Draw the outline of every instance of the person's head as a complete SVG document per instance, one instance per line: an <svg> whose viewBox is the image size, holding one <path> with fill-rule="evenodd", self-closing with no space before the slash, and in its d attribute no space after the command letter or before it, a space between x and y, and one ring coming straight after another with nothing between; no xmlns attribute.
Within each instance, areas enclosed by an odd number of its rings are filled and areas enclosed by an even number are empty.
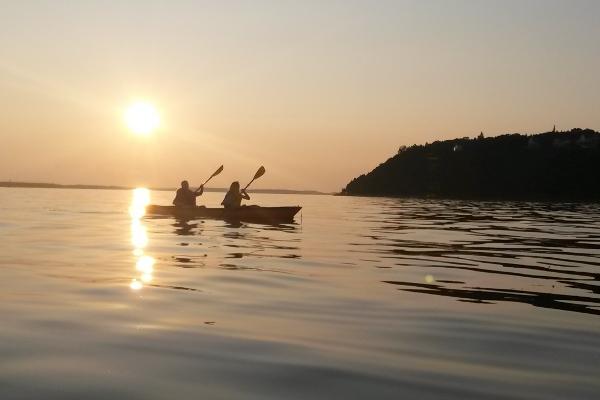
<svg viewBox="0 0 600 400"><path fill-rule="evenodd" d="M185 190L189 189L189 184L187 180L183 180L181 183L181 188L185 189Z"/></svg>
<svg viewBox="0 0 600 400"><path fill-rule="evenodd" d="M240 183L237 181L233 181L231 185L229 191L236 192L240 192Z"/></svg>

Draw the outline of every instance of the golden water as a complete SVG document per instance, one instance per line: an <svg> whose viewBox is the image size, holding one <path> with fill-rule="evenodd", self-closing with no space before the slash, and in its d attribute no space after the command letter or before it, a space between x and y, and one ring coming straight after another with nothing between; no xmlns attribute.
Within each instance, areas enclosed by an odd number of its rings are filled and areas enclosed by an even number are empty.
<svg viewBox="0 0 600 400"><path fill-rule="evenodd" d="M253 204L304 206L295 224L275 226L207 220L187 221L143 216L144 203L169 204L171 192L26 189L0 189L0 317L0 399L89 399L242 398L247 399L462 398L596 399L600 386L600 205L378 199L323 196L253 195ZM207 193L199 199L209 205L218 205L223 193Z"/></svg>

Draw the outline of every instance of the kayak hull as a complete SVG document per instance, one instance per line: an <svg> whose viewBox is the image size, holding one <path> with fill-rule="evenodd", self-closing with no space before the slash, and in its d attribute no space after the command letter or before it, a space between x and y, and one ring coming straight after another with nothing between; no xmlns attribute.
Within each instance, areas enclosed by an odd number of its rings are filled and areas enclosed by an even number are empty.
<svg viewBox="0 0 600 400"><path fill-rule="evenodd" d="M217 219L237 221L259 222L270 223L281 223L292 222L295 216L300 210L301 206L285 207L271 207L249 206L242 206L238 208L213 208L200 206L190 207L151 205L146 206L146 214L150 216L170 216L179 218L194 219Z"/></svg>

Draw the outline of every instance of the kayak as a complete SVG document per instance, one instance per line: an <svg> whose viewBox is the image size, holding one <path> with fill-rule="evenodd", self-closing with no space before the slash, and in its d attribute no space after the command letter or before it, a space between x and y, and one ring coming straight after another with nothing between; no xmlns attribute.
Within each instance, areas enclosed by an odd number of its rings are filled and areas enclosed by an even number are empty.
<svg viewBox="0 0 600 400"><path fill-rule="evenodd" d="M295 216L300 210L301 206L280 207L242 206L238 208L215 208L200 206L190 207L172 206L148 205L146 208L146 215L171 216L180 218L197 219L203 218L253 222L278 223L292 222Z"/></svg>

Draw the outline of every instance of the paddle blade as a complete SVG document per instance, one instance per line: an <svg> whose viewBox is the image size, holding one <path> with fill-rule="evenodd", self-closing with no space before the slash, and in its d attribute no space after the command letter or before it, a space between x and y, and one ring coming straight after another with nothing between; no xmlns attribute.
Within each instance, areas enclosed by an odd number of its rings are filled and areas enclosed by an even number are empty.
<svg viewBox="0 0 600 400"><path fill-rule="evenodd" d="M203 183L203 185L207 184L211 179L222 172L224 168L223 169L223 165L222 165Z"/></svg>
<svg viewBox="0 0 600 400"><path fill-rule="evenodd" d="M255 180L259 178L263 175L264 175L266 171L264 167L265 166L261 166L258 170L254 176L253 180Z"/></svg>
<svg viewBox="0 0 600 400"><path fill-rule="evenodd" d="M255 174L253 178L244 189L245 190L257 179L261 177L266 171L264 167L265 166L261 166Z"/></svg>
<svg viewBox="0 0 600 400"><path fill-rule="evenodd" d="M222 164L211 176L211 178L215 176L216 176L222 172L224 168Z"/></svg>

